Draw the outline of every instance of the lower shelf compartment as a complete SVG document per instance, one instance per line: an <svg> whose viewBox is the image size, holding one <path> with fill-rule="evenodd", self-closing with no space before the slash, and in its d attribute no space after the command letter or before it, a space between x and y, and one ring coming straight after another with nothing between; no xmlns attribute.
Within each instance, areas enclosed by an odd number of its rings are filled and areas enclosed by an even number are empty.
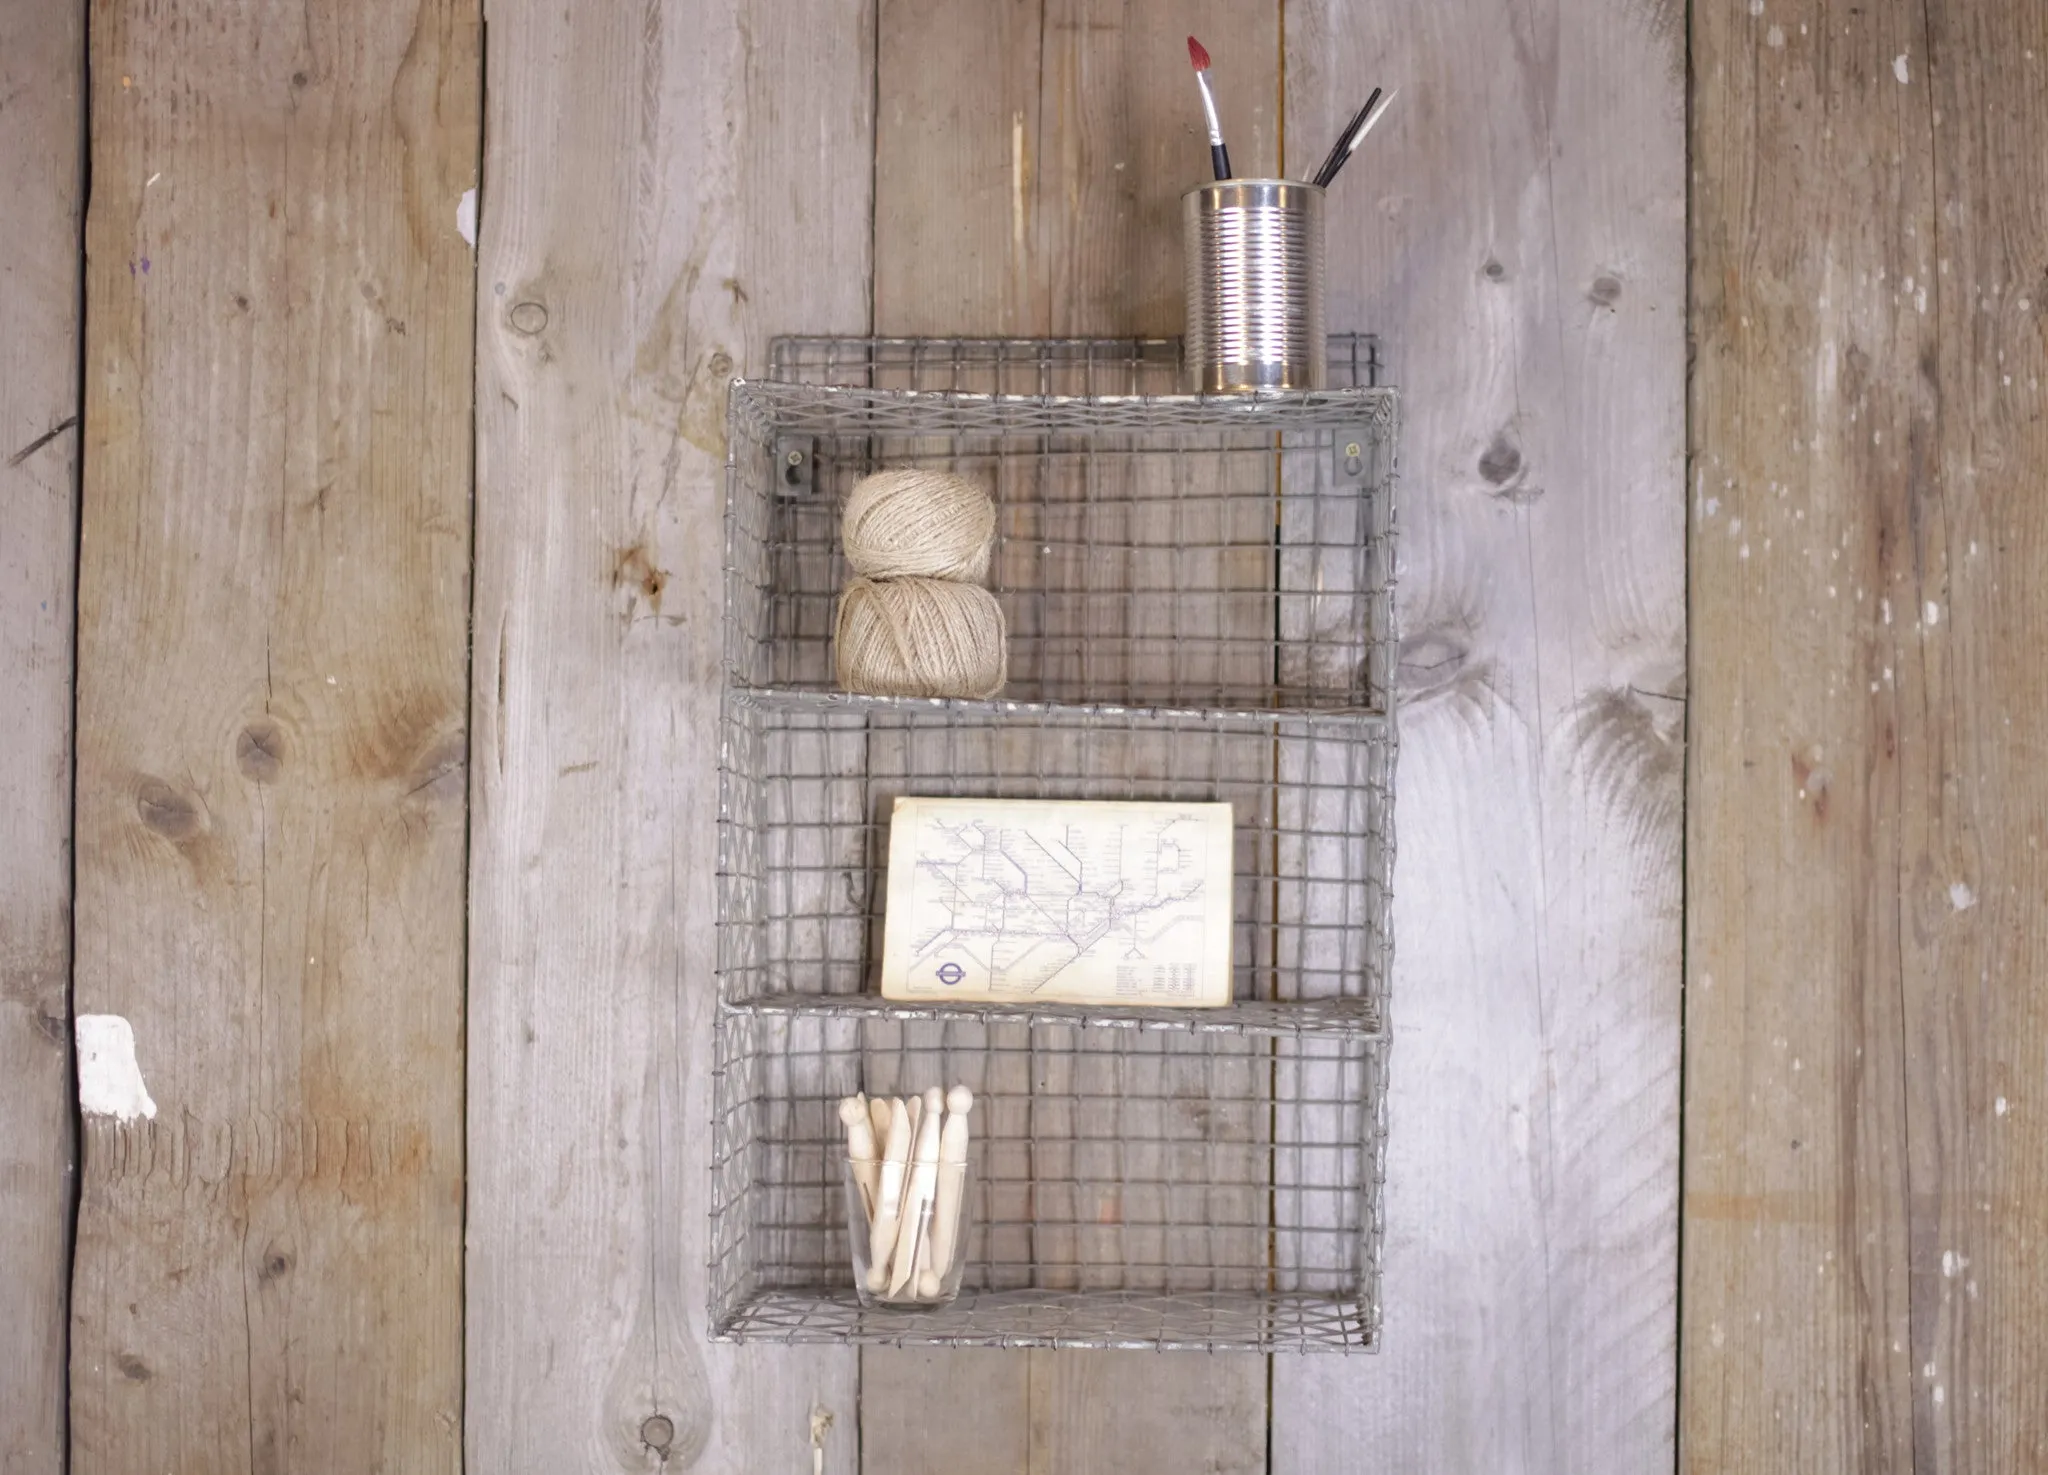
<svg viewBox="0 0 2048 1475"><path fill-rule="evenodd" d="M731 1341L1028 1348L1242 1351L1377 1351L1373 1308L1354 1299L1298 1295L1163 1294L1031 1290L967 1293L949 1307L927 1311L879 1311L862 1308L851 1290L764 1292L745 1302L714 1328L715 1338Z"/></svg>
<svg viewBox="0 0 2048 1475"><path fill-rule="evenodd" d="M718 1015L714 1094L710 1325L733 1340L899 1342L975 1345L1363 1351L1377 1338L1385 1042L1363 1035L1105 1027L1049 1019L773 1011L727 1006ZM957 1083L974 1091L963 1293L940 1311L865 1311L854 1298L844 1190L846 1143L838 1103L856 1091L899 1096Z"/></svg>

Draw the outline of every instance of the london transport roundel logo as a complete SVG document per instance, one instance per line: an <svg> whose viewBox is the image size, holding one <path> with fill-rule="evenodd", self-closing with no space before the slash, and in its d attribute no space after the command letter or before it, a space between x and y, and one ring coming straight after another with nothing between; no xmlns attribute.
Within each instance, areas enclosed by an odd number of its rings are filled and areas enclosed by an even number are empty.
<svg viewBox="0 0 2048 1475"><path fill-rule="evenodd" d="M965 978L964 969L956 962L949 961L942 964L937 971L937 975L941 983L950 986L959 984Z"/></svg>

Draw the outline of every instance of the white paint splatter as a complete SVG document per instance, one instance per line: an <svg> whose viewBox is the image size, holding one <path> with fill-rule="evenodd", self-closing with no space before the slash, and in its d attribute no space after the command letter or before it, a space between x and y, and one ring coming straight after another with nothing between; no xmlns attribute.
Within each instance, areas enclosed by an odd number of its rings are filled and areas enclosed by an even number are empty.
<svg viewBox="0 0 2048 1475"><path fill-rule="evenodd" d="M1765 0L1749 0L1748 11L1751 16L1762 16L1765 11Z"/></svg>
<svg viewBox="0 0 2048 1475"><path fill-rule="evenodd" d="M1927 1379L1933 1379L1937 1373L1937 1368L1935 1363L1930 1361L1924 1365L1923 1372L1923 1376Z"/></svg>
<svg viewBox="0 0 2048 1475"><path fill-rule="evenodd" d="M1782 49L1786 43L1785 34L1781 26L1774 24L1769 27L1766 36L1766 45L1773 49Z"/></svg>
<svg viewBox="0 0 2048 1475"><path fill-rule="evenodd" d="M1943 1386L1937 1384L1934 1388L1932 1394L1933 1403L1937 1406L1942 1406L1945 1402L1945 1390Z"/></svg>
<svg viewBox="0 0 2048 1475"><path fill-rule="evenodd" d="M456 228L464 240L473 248L477 245L477 190L473 187L464 192L458 202L456 213Z"/></svg>
<svg viewBox="0 0 2048 1475"><path fill-rule="evenodd" d="M112 1116L125 1123L139 1117L154 1118L158 1109L147 1090L138 1067L134 1034L129 1021L119 1015L78 1015L75 1024L80 1107L85 1114Z"/></svg>
<svg viewBox="0 0 2048 1475"><path fill-rule="evenodd" d="M1996 1116L2002 1117L2007 1114L2009 1108L2008 1099L2001 1095L1995 1099L1994 1110Z"/></svg>
<svg viewBox="0 0 2048 1475"><path fill-rule="evenodd" d="M1957 911L1967 910L1977 905L1977 898L1973 890L1967 883L1959 881L1952 884L1948 891L1953 909Z"/></svg>
<svg viewBox="0 0 2048 1475"><path fill-rule="evenodd" d="M1931 627L1939 624L1940 619L1940 608L1935 601L1927 601L1924 606L1924 619L1926 624Z"/></svg>
<svg viewBox="0 0 2048 1475"><path fill-rule="evenodd" d="M1903 53L1894 58L1893 65L1893 73L1900 84L1909 84L1908 56Z"/></svg>

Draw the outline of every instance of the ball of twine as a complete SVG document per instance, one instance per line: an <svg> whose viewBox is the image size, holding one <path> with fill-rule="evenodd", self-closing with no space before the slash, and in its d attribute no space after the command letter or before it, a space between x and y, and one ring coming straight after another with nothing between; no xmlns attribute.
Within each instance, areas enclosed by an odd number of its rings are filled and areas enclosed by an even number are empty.
<svg viewBox="0 0 2048 1475"><path fill-rule="evenodd" d="M926 577L981 582L987 574L996 525L996 507L987 493L974 483L947 472L923 469L892 469L873 474L856 483L844 507L841 542L848 561L857 573L872 578Z"/></svg>
<svg viewBox="0 0 2048 1475"><path fill-rule="evenodd" d="M1006 681L1006 628L1000 607L990 593L979 585L913 577L880 581L857 577L849 583L839 601L834 636L838 680L845 689L859 694L891 696L985 698L998 692Z"/></svg>

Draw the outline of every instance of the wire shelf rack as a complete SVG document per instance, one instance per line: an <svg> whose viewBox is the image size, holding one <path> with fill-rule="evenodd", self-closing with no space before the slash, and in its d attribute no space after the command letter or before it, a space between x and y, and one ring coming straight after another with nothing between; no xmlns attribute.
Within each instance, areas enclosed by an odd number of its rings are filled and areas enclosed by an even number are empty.
<svg viewBox="0 0 2048 1475"><path fill-rule="evenodd" d="M1175 340L779 339L767 381L735 381L730 404L719 873L720 955L711 1310L716 1335L749 1340L1359 1350L1376 1344L1395 733L1390 702L1395 404L1368 337L1332 340L1333 391L1210 398L1178 395ZM879 968L891 805L900 796L1229 801L1234 818L1233 1003L1221 1010L895 1005L868 992ZM1010 624L1010 686L989 702L854 697L832 690L831 614L846 572L838 550L838 505L860 475L908 463L952 468L989 486L999 506L991 584ZM839 1098L961 1082L977 1090L974 1228L962 1298L943 1311L864 1311L853 1296L841 1194Z"/></svg>

